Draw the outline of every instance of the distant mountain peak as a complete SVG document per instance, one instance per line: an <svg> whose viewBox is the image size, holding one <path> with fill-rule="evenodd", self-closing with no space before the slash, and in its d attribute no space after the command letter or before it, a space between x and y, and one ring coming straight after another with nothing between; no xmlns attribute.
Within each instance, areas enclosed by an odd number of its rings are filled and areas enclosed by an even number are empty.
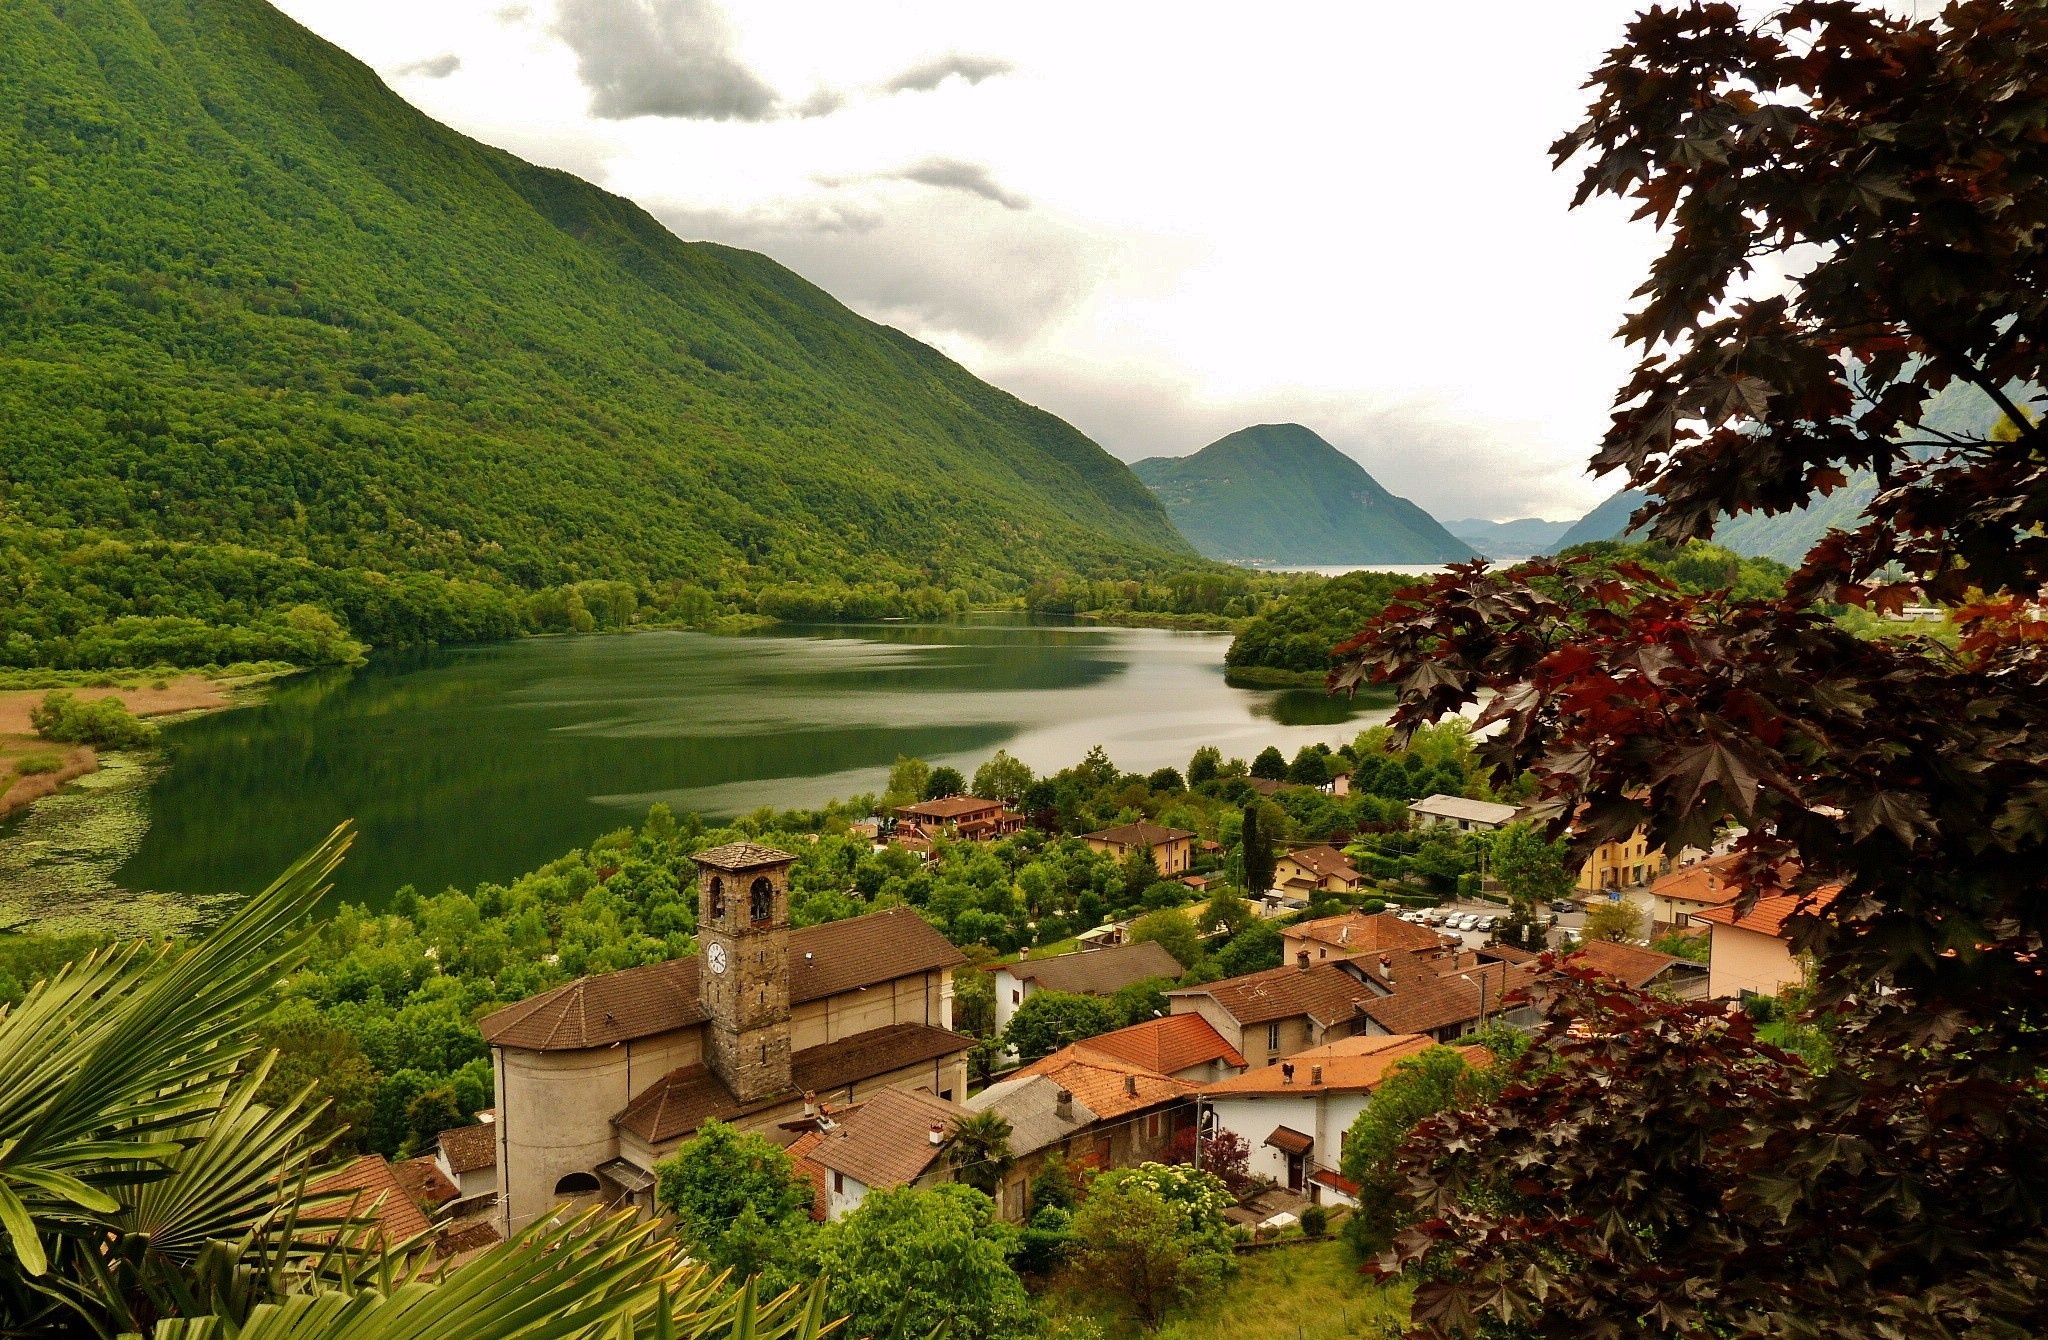
<svg viewBox="0 0 2048 1340"><path fill-rule="evenodd" d="M1388 491L1355 460L1300 423L1255 424L1229 434L1186 457L1154 457L1134 464L1133 471L1157 494L1181 533L1205 555L1229 561L1298 565L1453 562L1474 557L1473 550L1415 504Z"/></svg>

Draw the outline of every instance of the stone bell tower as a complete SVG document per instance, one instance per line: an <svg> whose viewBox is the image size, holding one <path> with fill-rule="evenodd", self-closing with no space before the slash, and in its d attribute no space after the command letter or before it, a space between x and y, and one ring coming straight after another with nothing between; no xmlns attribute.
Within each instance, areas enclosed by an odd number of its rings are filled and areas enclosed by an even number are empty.
<svg viewBox="0 0 2048 1340"><path fill-rule="evenodd" d="M699 1000L708 1018L706 1062L742 1103L752 1103L791 1091L789 967L789 871L794 855L743 841L706 850L693 857L699 869Z"/></svg>

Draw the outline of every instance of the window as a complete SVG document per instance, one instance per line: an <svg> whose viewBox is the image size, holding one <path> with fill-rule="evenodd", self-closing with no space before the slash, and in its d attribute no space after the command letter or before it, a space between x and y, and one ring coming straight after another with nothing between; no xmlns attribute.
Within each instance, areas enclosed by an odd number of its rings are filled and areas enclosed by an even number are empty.
<svg viewBox="0 0 2048 1340"><path fill-rule="evenodd" d="M845 1190L844 1177L843 1173L835 1170L833 1174L833 1181L832 1190L834 1195L844 1195Z"/></svg>
<svg viewBox="0 0 2048 1340"><path fill-rule="evenodd" d="M770 920L773 912L774 896L773 886L766 877L756 878L751 887L750 910L752 923L761 924Z"/></svg>
<svg viewBox="0 0 2048 1340"><path fill-rule="evenodd" d="M1267 1046L1269 1050L1277 1051L1280 1045L1280 1025L1277 1021L1268 1025L1267 1034Z"/></svg>
<svg viewBox="0 0 2048 1340"><path fill-rule="evenodd" d="M713 875L709 887L709 916L713 919L723 918L725 910L724 888L722 878Z"/></svg>
<svg viewBox="0 0 2048 1340"><path fill-rule="evenodd" d="M572 1172L559 1179L555 1186L555 1194L559 1196L573 1196L597 1193L601 1188L598 1180L593 1174L585 1172Z"/></svg>
<svg viewBox="0 0 2048 1340"><path fill-rule="evenodd" d="M945 1089L940 1092L939 1096L942 1101L951 1102L953 1098L953 1091L950 1089Z"/></svg>
<svg viewBox="0 0 2048 1340"><path fill-rule="evenodd" d="M1014 1006L1020 1004L1022 995L1021 988L1013 988L1012 993L1012 1002Z"/></svg>

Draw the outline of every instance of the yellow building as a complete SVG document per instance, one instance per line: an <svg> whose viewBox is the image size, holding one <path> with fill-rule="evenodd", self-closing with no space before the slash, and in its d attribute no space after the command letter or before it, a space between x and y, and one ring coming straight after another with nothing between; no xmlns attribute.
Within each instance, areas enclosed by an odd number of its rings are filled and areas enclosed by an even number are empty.
<svg viewBox="0 0 2048 1340"><path fill-rule="evenodd" d="M1639 829L1626 840L1603 843L1583 865L1576 889L1582 895L1608 894L1643 887L1670 871L1670 862L1661 849L1650 850L1645 834Z"/></svg>

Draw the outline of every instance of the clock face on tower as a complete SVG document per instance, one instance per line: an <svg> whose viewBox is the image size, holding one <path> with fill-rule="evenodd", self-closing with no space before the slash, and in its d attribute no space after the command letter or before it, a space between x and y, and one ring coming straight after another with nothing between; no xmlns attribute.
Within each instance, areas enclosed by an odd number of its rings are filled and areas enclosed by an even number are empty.
<svg viewBox="0 0 2048 1340"><path fill-rule="evenodd" d="M707 961L712 971L716 974L723 974L727 965L727 958L726 951L723 945L714 943L707 949Z"/></svg>

